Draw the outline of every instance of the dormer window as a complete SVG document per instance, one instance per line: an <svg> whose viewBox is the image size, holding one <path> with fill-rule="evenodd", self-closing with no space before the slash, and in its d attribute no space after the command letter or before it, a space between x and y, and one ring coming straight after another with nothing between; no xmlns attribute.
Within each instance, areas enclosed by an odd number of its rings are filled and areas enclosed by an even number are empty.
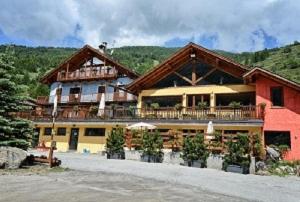
<svg viewBox="0 0 300 202"><path fill-rule="evenodd" d="M272 106L273 106L277 107L275 106L283 107L284 105L283 89L283 87L271 87L271 98Z"/></svg>

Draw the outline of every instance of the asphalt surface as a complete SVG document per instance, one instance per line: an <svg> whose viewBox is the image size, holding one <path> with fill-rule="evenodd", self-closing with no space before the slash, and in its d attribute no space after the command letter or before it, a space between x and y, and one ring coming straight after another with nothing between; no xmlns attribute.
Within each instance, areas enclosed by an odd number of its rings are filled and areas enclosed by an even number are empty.
<svg viewBox="0 0 300 202"><path fill-rule="evenodd" d="M59 173L51 173L43 175L6 175L0 176L0 201L42 201L46 202L51 201L275 201L300 201L300 178L294 177L261 176L251 175L243 175L208 169L204 169L190 168L177 165L159 164L155 164L124 160L108 160L103 157L96 155L88 155L73 153L57 153L54 155L63 161L62 166L70 168L72 170Z"/></svg>

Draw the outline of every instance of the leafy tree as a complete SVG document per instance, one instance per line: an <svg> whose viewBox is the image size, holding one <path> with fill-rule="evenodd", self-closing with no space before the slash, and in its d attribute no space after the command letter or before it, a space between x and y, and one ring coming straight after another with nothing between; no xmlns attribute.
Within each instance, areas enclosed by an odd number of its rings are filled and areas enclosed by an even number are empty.
<svg viewBox="0 0 300 202"><path fill-rule="evenodd" d="M11 73L14 69L14 57L12 52L8 48L5 53L0 53L0 106L1 104L0 113L0 146L11 146L18 147L24 149L28 149L30 140L33 132L30 126L30 122L22 119L16 118L16 113L20 111L24 108L22 105L24 98L20 97L20 89L18 85L13 81L13 77Z"/></svg>

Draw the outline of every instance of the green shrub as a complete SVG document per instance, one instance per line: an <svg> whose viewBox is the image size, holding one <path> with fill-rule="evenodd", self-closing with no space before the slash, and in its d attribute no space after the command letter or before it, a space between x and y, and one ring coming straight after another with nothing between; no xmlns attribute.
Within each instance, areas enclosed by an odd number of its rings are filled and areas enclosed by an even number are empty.
<svg viewBox="0 0 300 202"><path fill-rule="evenodd" d="M162 149L163 147L163 140L158 130L157 130L154 132L150 133L147 131L144 132L142 139L142 155L145 156L145 155L159 157L160 159L163 155Z"/></svg>
<svg viewBox="0 0 300 202"><path fill-rule="evenodd" d="M192 138L189 136L184 139L182 152L181 157L182 158L186 161L190 161L189 162L198 160L202 160L205 165L206 163L206 161L209 155L209 153L206 145L204 142L204 135L199 133L193 138Z"/></svg>
<svg viewBox="0 0 300 202"><path fill-rule="evenodd" d="M226 169L228 165L236 165L244 167L249 167L250 163L250 150L249 139L248 134L238 134L236 141L234 142L232 138L227 142L226 141L227 151L228 152L224 157L224 169Z"/></svg>
<svg viewBox="0 0 300 202"><path fill-rule="evenodd" d="M109 154L123 154L124 152L124 148L123 148L125 143L125 139L124 135L123 130L122 128L115 128L117 129L113 129L109 135L106 142L106 152Z"/></svg>

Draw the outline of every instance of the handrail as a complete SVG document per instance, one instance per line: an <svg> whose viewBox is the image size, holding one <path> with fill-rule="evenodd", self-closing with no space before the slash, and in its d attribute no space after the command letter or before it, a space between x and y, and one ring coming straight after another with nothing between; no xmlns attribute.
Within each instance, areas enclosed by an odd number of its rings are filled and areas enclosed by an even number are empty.
<svg viewBox="0 0 300 202"><path fill-rule="evenodd" d="M204 109L180 108L182 109L168 108L151 109L143 108L111 108L107 107L104 109L99 110L99 109L92 111L87 107L83 108L76 108L76 110L73 108L58 109L59 112L57 116L57 120L85 120L96 119L94 120L121 119L156 120L246 120L261 119L263 118L260 112L260 107L256 106L243 106L237 109L230 107L208 107ZM31 119L47 119L52 115L48 113L49 109L46 111L41 111L30 114Z"/></svg>

